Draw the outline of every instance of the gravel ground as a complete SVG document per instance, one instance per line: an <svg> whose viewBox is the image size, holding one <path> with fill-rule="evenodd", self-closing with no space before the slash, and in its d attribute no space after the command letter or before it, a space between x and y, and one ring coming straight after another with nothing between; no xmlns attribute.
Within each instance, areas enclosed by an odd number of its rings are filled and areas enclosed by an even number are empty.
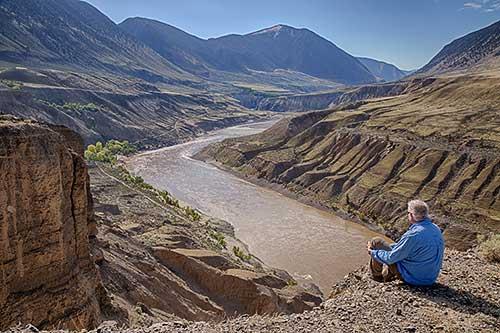
<svg viewBox="0 0 500 333"><path fill-rule="evenodd" d="M485 262L474 250L463 252L447 250L442 273L437 284L429 288L410 287L400 282L378 283L370 279L364 268L348 275L333 288L332 297L320 306L312 311L301 314L285 315L272 317L252 316L243 316L217 323L180 321L161 323L145 328L126 329L118 327L111 322L103 323L100 328L91 332L128 332L132 333L193 332L382 332L500 332L500 265ZM29 328L15 329L9 332L33 332Z"/></svg>

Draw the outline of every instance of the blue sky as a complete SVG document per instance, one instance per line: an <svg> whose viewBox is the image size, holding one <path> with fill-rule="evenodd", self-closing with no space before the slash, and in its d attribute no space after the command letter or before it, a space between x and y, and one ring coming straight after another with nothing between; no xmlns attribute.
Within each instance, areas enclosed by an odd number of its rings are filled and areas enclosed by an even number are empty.
<svg viewBox="0 0 500 333"><path fill-rule="evenodd" d="M280 23L298 27L306 27L331 41L346 51L357 56L366 56L393 63L403 69L412 69L420 67L426 63L446 44L458 37L500 20L500 0L309 0L184 0L180 1L166 0L86 0L102 11L117 23L128 17L138 16L152 18L168 23L188 32L203 38L216 37L231 33L247 33Z"/></svg>

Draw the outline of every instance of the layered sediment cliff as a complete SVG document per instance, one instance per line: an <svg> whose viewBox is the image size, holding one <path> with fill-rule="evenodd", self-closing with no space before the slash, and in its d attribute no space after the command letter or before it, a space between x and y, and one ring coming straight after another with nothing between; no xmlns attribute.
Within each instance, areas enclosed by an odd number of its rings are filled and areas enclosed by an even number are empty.
<svg viewBox="0 0 500 333"><path fill-rule="evenodd" d="M274 97L264 98L258 102L256 108L260 110L268 110L278 112L298 112L327 109L342 105L346 105L359 102L368 99L395 96L410 93L433 83L437 78L415 78L396 82L367 85L351 88L342 88L329 92L325 92Z"/></svg>
<svg viewBox="0 0 500 333"><path fill-rule="evenodd" d="M89 237L93 236L92 202L89 191L87 168L82 156L76 153L82 149L82 143L77 137L69 143L63 137L72 135L68 131L34 122L17 120L11 117L0 117L0 221L1 225L0 262L0 330L19 323L30 323L42 328L58 328L79 329L93 327L100 322L99 298L104 294L89 248Z"/></svg>
<svg viewBox="0 0 500 333"><path fill-rule="evenodd" d="M485 76L439 79L421 87L411 94L369 101L327 111L309 113L290 120L285 120L259 135L229 140L207 148L200 156L206 158L213 158L247 176L280 184L288 190L332 208L353 214L363 221L380 226L392 236L398 236L407 228L405 203L412 198L419 197L431 203L436 221L444 228L448 246L464 249L475 244L477 233L500 232L500 124L498 95L494 92L500 87L498 78Z"/></svg>

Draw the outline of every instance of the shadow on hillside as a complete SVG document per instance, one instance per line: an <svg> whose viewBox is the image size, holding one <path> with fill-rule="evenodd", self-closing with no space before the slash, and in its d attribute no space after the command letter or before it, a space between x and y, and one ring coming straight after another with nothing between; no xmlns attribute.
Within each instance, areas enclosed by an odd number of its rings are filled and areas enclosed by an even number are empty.
<svg viewBox="0 0 500 333"><path fill-rule="evenodd" d="M418 287L406 285L405 288L420 297L423 297L442 306L445 306L456 311L472 314L482 313L486 315L495 317L496 318L500 318L500 306L470 292L456 289L439 283L437 283L429 287Z"/></svg>

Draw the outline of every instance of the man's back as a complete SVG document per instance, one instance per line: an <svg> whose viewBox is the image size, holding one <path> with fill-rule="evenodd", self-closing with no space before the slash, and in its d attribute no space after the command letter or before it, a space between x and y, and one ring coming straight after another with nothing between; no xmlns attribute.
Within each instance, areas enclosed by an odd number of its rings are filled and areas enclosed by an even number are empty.
<svg viewBox="0 0 500 333"><path fill-rule="evenodd" d="M444 241L440 230L430 219L427 218L417 223L411 225L409 229L397 243L391 245L391 251L379 250L374 250L372 253L373 258L384 264L390 265L395 263L400 274L404 281L410 284L417 285L430 285L435 282L441 269L444 251Z"/></svg>
<svg viewBox="0 0 500 333"><path fill-rule="evenodd" d="M429 285L435 282L441 269L444 251L444 242L440 229L428 219L426 219L416 224L412 225L404 236L411 237L411 250L406 258L401 261L396 263L399 271L404 280L408 283L418 285Z"/></svg>

